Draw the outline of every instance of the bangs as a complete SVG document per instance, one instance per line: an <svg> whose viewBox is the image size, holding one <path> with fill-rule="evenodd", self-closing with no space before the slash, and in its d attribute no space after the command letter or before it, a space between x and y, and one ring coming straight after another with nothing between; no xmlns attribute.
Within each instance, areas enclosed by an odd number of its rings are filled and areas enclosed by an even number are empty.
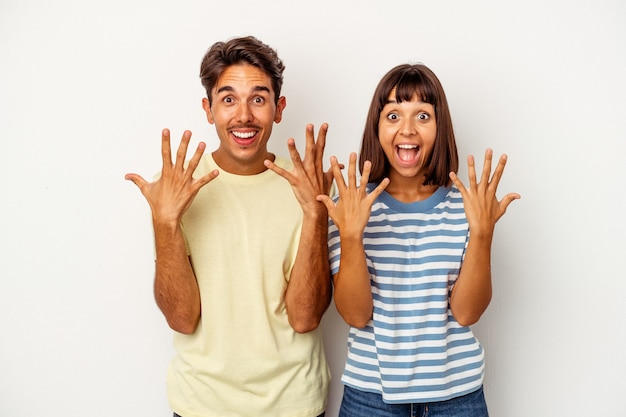
<svg viewBox="0 0 626 417"><path fill-rule="evenodd" d="M436 89L422 73L415 68L410 68L409 70L402 73L399 78L395 86L396 90L396 101L399 103L405 101L411 101L414 95L417 95L418 99L424 102L436 106Z"/></svg>

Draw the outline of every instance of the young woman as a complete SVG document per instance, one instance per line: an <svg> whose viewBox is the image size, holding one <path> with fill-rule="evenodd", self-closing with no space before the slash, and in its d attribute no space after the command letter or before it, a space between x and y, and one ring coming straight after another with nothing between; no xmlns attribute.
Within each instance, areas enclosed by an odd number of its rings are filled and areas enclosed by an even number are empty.
<svg viewBox="0 0 626 417"><path fill-rule="evenodd" d="M458 157L451 119L444 91L436 75L427 66L405 64L391 69L380 81L371 103L364 131L359 164L361 180L357 186L356 154L350 154L347 185L336 158L330 158L339 193L338 199L332 200L327 196L318 197L327 207L331 220L329 228L329 247L337 310L350 326L348 357L342 380L345 385L340 417L377 416L488 416L482 388L484 368L483 349L468 326L478 321L491 299L490 251L495 224L518 194L512 193L497 201L496 190L506 163L505 154L500 158L492 175L492 150L486 150L481 178L477 179L473 156L468 157L469 187L465 187L457 177Z"/></svg>

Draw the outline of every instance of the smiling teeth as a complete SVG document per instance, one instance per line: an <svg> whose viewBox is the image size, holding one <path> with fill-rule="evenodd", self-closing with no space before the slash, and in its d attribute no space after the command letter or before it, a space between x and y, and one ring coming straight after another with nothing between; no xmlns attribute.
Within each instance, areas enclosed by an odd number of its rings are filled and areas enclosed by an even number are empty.
<svg viewBox="0 0 626 417"><path fill-rule="evenodd" d="M244 139L250 138L254 136L256 132L245 132L247 133L232 131L233 135L239 138Z"/></svg>
<svg viewBox="0 0 626 417"><path fill-rule="evenodd" d="M419 147L417 145L401 144L397 146L402 149L414 149Z"/></svg>

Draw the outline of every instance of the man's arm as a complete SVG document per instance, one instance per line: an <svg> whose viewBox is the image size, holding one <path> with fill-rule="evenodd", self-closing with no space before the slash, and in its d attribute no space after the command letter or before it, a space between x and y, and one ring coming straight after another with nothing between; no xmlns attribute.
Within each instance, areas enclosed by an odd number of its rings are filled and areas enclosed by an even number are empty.
<svg viewBox="0 0 626 417"><path fill-rule="evenodd" d="M303 333L311 331L317 328L331 300L331 284L329 268L327 242L328 220L326 210L322 207L317 214L304 216L298 250L285 295L285 302L290 324L296 332Z"/></svg>
<svg viewBox="0 0 626 417"><path fill-rule="evenodd" d="M182 217L201 188L217 176L216 170L198 179L194 179L192 175L198 164L205 148L204 142L199 144L186 169L184 165L191 132L185 131L176 155L175 164L172 163L169 130L162 130L162 154L163 166L160 178L153 182L148 182L137 174L128 174L124 177L136 184L151 207L156 247L156 270L154 288L156 301L171 328L176 331L189 334L194 332L200 317L200 298L197 283L187 253L180 223Z"/></svg>
<svg viewBox="0 0 626 417"><path fill-rule="evenodd" d="M313 125L306 125L306 144L305 159L301 160L293 139L289 139L288 144L289 152L294 165L293 171L288 172L268 160L264 161L267 167L288 180L303 211L303 220L300 240L294 265L292 269L285 295L285 302L289 321L294 330L301 333L309 332L317 328L325 311L330 303L331 295L331 285L328 261L327 237L328 229L328 216L325 206L315 198L320 194L327 194L330 187L323 171L322 162L328 125L324 123L319 130L317 142L314 137Z"/></svg>
<svg viewBox="0 0 626 417"><path fill-rule="evenodd" d="M171 329L184 334L190 334L194 332L200 319L201 306L198 285L189 258L186 253L186 249L184 239L180 225L166 224L158 224L155 219L154 225L156 253L154 291L156 302L166 319Z"/></svg>

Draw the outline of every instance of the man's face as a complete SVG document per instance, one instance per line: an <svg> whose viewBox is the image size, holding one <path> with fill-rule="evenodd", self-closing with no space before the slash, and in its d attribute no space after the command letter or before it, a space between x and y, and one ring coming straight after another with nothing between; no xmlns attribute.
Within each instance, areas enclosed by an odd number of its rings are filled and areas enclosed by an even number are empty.
<svg viewBox="0 0 626 417"><path fill-rule="evenodd" d="M265 170L264 161L270 157L267 148L267 144L271 135L273 123L279 123L282 118L282 112L286 105L286 98L280 97L276 105L270 77L260 69L248 64L238 64L226 68L219 78L212 92L212 105L209 105L208 99L203 99L203 107L206 113L209 123L214 124L220 140L220 145L213 155L220 168L232 173L243 175L255 174Z"/></svg>

